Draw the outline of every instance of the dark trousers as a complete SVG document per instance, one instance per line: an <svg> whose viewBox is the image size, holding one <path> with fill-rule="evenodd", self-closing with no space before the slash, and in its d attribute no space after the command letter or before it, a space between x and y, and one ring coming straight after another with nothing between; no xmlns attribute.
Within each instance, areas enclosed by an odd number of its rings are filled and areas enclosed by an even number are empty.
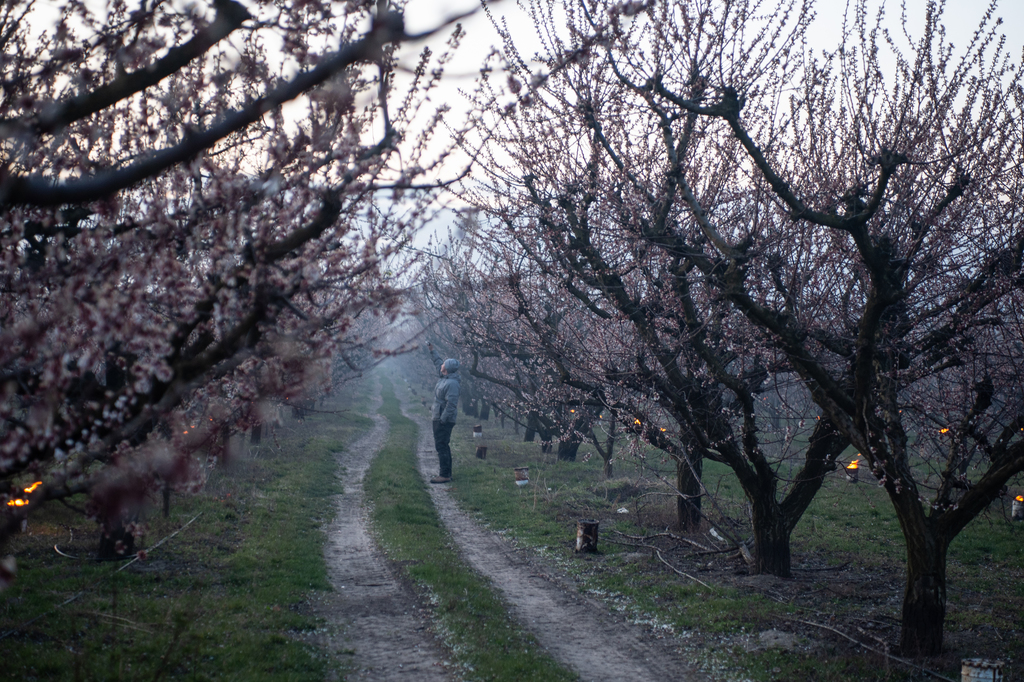
<svg viewBox="0 0 1024 682"><path fill-rule="evenodd" d="M432 423L435 446L438 455L439 463L439 475L442 477L451 477L452 471L452 459L450 445L450 440L452 431L455 424L452 422L445 422L435 419Z"/></svg>

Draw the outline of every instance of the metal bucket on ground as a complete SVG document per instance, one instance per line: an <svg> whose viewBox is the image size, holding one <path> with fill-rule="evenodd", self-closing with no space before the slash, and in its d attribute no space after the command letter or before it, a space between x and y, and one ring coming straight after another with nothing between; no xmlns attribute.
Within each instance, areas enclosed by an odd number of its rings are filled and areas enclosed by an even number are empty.
<svg viewBox="0 0 1024 682"><path fill-rule="evenodd" d="M1004 665L1004 661L996 661L976 658L974 659L963 659L962 663L961 682L1002 682L1003 678L1002 669Z"/></svg>

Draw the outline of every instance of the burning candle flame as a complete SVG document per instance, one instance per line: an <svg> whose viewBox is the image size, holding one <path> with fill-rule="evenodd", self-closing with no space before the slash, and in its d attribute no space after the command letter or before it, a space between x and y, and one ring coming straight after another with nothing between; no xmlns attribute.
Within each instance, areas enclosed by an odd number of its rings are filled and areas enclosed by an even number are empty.
<svg viewBox="0 0 1024 682"><path fill-rule="evenodd" d="M859 459L855 459L848 465L846 467L847 470L857 470L859 467Z"/></svg>
<svg viewBox="0 0 1024 682"><path fill-rule="evenodd" d="M1015 498L1016 500L1016 501L1024 503L1024 495L1019 495Z"/></svg>

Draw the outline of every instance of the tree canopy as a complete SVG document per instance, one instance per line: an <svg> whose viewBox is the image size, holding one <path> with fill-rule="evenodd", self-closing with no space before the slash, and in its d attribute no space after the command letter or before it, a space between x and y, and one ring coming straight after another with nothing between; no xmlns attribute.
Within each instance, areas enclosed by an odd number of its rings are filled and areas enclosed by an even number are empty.
<svg viewBox="0 0 1024 682"><path fill-rule="evenodd" d="M678 427L667 442L652 428L649 441L672 452L699 478L698 457L714 456L730 464L742 484L757 518L774 519L760 546L785 536L807 499L776 499L778 481L764 442L775 439L763 400L781 382L798 381L797 417L816 426L806 435L806 478L799 477L808 492L850 442L892 500L907 542L908 564L901 644L906 653L939 652L945 604L945 553L950 541L1024 470L1024 352L1021 196L1022 110L1021 63L1005 51L992 7L968 46L956 51L944 36L941 3L929 3L922 33L903 49L866 2L853 0L839 45L821 52L807 46L813 6L810 2L697 2L680 4L558 4L540 0L530 5L542 43L539 71L516 49L517 37L502 27L507 81L483 80L474 100L491 140L481 179L462 190L485 224L478 250L511 234L521 255L502 277L535 303L518 304L523 334L533 325L535 348L547 343L549 362L570 368L560 382L570 385L583 367L597 387L622 389L659 407ZM557 308L560 320L590 316L586 335L568 351L540 326L546 306ZM761 569L785 575L787 563L759 563ZM624 334L615 349L602 340Z"/></svg>
<svg viewBox="0 0 1024 682"><path fill-rule="evenodd" d="M273 402L325 389L331 377L358 371L372 361L373 343L401 303L389 259L424 220L430 201L428 170L448 153L444 146L427 148L445 108L431 109L427 99L451 55L423 52L396 98L397 48L408 40L401 12L386 3L340 5L328 2L242 4L127 3L114 0L102 6L71 1L52 8L13 0L0 7L0 132L3 148L0 170L0 439L0 481L5 492L0 542L43 502L87 493L88 512L109 527L123 522L158 485L188 489L201 483L208 463L226 454L229 432L271 418ZM462 30L455 28L449 47L457 47Z"/></svg>

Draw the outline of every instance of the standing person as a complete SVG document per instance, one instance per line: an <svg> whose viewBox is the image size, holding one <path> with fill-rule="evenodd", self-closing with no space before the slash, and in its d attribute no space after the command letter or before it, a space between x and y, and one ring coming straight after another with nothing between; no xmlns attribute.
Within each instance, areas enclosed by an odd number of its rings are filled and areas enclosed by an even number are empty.
<svg viewBox="0 0 1024 682"><path fill-rule="evenodd" d="M437 484L450 482L452 474L452 459L450 445L451 434L456 421L458 401L460 392L459 361L453 358L444 359L435 351L433 345L428 342L428 349L440 376L435 389L435 399L432 409L432 423L434 440L439 462L439 475L430 479L431 483Z"/></svg>

